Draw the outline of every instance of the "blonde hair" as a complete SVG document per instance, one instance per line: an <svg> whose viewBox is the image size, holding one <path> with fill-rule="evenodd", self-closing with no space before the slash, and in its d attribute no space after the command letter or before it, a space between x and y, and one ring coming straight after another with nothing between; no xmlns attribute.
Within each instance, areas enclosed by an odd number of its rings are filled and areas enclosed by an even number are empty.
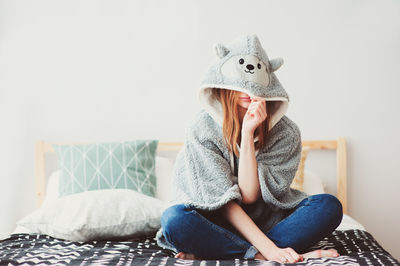
<svg viewBox="0 0 400 266"><path fill-rule="evenodd" d="M237 91L231 90L215 88L212 88L212 94L221 104L223 112L223 132L224 140L230 152L233 150L234 154L239 158L239 151L236 145L241 142L241 132L242 126L239 120L239 113L238 111L239 107L238 103L239 99L239 95ZM267 102L266 106L267 118L258 126L254 132L254 138L258 137L258 140L255 144L255 149L258 150L263 148L267 141L269 130L270 118L275 108L274 104L270 104Z"/></svg>

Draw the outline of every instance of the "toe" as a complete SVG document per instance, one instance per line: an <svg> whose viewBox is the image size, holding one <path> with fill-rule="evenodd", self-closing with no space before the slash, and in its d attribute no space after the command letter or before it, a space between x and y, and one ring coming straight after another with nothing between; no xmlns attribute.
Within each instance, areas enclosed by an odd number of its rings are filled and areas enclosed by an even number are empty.
<svg viewBox="0 0 400 266"><path fill-rule="evenodd" d="M331 252L333 256L337 257L338 255L339 257L339 254L336 249L330 249Z"/></svg>
<svg viewBox="0 0 400 266"><path fill-rule="evenodd" d="M183 252L180 252L176 254L175 257L176 258L182 258L183 254L184 256Z"/></svg>

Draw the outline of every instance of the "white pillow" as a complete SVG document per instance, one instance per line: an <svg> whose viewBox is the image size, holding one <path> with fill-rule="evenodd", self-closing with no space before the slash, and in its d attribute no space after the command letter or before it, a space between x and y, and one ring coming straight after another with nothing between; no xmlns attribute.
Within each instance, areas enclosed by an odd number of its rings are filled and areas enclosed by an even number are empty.
<svg viewBox="0 0 400 266"><path fill-rule="evenodd" d="M305 192L310 195L318 194L322 194L325 193L325 186L323 183L321 178L314 173L306 169L304 169L304 179L303 186L304 192Z"/></svg>
<svg viewBox="0 0 400 266"><path fill-rule="evenodd" d="M59 187L58 189L59 183L59 178L61 170L57 170L53 172L48 179L47 185L46 187L45 196L43 201L42 206L45 206L57 199L59 196Z"/></svg>
<svg viewBox="0 0 400 266"><path fill-rule="evenodd" d="M157 188L156 186L156 198L167 202L173 199L172 190L172 179L173 169L174 165L172 161L166 157L156 156L155 171Z"/></svg>
<svg viewBox="0 0 400 266"><path fill-rule="evenodd" d="M56 238L60 238L73 241L85 241L105 239L122 239L154 234L160 227L160 221L162 213L169 205L165 202L161 201L157 199L129 189L108 189L104 190L87 191L66 196L53 200L17 222L17 224L26 228L32 233L46 234Z"/></svg>
<svg viewBox="0 0 400 266"><path fill-rule="evenodd" d="M155 197L163 201L169 202L168 201L172 200L172 190L170 189L172 180L173 168L173 162L169 159L165 157L160 156L156 156L155 160L156 164L155 172L157 185ZM49 176L46 188L44 200L42 205L44 206L53 201L59 197L59 188L58 190L59 182L60 170L56 170Z"/></svg>

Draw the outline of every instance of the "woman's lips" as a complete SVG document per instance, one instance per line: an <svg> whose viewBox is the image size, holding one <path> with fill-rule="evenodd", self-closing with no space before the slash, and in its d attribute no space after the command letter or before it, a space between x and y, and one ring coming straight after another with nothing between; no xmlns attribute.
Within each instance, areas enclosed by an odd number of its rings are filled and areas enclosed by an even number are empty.
<svg viewBox="0 0 400 266"><path fill-rule="evenodd" d="M251 98L249 97L240 97L241 100L242 98L242 100L247 102L251 102Z"/></svg>

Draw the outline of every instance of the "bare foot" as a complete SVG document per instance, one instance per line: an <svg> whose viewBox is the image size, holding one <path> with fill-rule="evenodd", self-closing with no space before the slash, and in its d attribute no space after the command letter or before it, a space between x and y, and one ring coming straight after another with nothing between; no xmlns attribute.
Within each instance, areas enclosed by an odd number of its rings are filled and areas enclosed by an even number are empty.
<svg viewBox="0 0 400 266"><path fill-rule="evenodd" d="M338 257L339 255L336 249L330 249L326 250L320 249L319 250L315 250L307 253L302 254L304 258L313 258L330 257Z"/></svg>
<svg viewBox="0 0 400 266"><path fill-rule="evenodd" d="M174 256L176 257L174 258L177 258L189 260L194 260L199 259L195 257L194 254L188 253L180 252Z"/></svg>
<svg viewBox="0 0 400 266"><path fill-rule="evenodd" d="M255 255L254 259L257 260L266 260L266 258L259 252Z"/></svg>
<svg viewBox="0 0 400 266"><path fill-rule="evenodd" d="M320 249L319 250L315 250L307 253L301 254L298 255L302 255L304 259L308 258L312 258L331 257L338 257L339 255L336 249L330 249L326 250ZM254 259L257 260L268 260L259 252L255 255Z"/></svg>

